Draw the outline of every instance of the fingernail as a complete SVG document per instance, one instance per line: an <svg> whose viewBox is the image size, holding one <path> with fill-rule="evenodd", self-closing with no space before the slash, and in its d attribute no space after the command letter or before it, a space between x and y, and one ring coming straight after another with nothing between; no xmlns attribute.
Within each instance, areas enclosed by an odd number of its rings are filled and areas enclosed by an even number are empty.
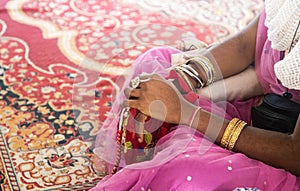
<svg viewBox="0 0 300 191"><path fill-rule="evenodd" d="M143 142L143 139L142 138L138 138L138 142L141 143Z"/></svg>

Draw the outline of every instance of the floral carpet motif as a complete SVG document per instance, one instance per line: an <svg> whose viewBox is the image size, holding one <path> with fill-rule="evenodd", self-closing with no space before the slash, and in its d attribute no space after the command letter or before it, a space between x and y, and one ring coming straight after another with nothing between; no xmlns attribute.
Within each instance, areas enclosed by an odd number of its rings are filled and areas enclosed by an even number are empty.
<svg viewBox="0 0 300 191"><path fill-rule="evenodd" d="M141 53L152 47L161 45L174 46L178 40L188 37L197 38L209 44L222 40L245 26L262 9L262 0L234 0L230 1L214 0L207 0L203 1L191 0L162 1L106 0L2 0L0 4L0 139L0 190L12 191L23 190L87 190L96 184L102 177L101 171L96 166L93 157L93 146L96 134L107 116L115 97L119 92L119 87L128 73L132 63Z"/></svg>

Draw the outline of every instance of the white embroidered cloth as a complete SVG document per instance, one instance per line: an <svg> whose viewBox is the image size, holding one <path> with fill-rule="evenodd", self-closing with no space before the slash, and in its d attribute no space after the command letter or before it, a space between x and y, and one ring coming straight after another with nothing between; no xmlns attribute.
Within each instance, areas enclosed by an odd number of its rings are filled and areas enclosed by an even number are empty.
<svg viewBox="0 0 300 191"><path fill-rule="evenodd" d="M288 51L291 46L293 47L291 51L286 55L284 59L275 64L275 73L277 77L281 82L284 86L290 89L295 89L300 90L300 44L298 43L300 35L300 25L297 31L299 23L300 17L300 0L265 0L266 19L265 24L268 28L268 38L271 42L271 46L275 49L281 51Z"/></svg>

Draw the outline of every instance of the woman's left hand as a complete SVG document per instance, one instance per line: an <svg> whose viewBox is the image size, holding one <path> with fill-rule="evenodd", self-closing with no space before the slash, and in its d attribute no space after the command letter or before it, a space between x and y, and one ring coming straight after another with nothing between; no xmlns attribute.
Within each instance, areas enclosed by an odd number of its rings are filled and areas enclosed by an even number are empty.
<svg viewBox="0 0 300 191"><path fill-rule="evenodd" d="M137 88L125 88L125 94L128 99L124 101L123 106L128 107L134 108L138 110L144 114L153 118L166 122L176 124L188 124L188 120L193 113L190 111L194 111L196 106L195 106L184 99L184 98L173 84L168 80L158 75L154 74L155 75L146 75L140 76L141 82Z"/></svg>

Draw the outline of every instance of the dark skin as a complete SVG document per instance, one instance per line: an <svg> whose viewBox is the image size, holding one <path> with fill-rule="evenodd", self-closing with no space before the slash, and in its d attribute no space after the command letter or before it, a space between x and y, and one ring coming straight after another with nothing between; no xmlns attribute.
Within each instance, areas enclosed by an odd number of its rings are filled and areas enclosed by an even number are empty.
<svg viewBox="0 0 300 191"><path fill-rule="evenodd" d="M138 109L141 113L140 118L142 122L146 115L169 123L189 125L190 118L198 107L186 101L171 82L158 75L152 75L150 76L141 76L142 79L147 79L146 82L142 82L137 89L126 88L125 93L128 98L123 105ZM251 158L258 160L275 167L282 168L292 173L297 176L300 176L300 117L299 117L293 134L285 134L261 129L249 126L245 127L241 133L237 141L233 151L243 153ZM223 42L210 48L207 56L212 55L218 64L219 70L216 77L217 80L237 74L245 70L254 61L256 37L258 22L258 17L244 29L244 30ZM207 136L218 145L229 122L226 120L201 109L196 115L191 126Z"/></svg>

